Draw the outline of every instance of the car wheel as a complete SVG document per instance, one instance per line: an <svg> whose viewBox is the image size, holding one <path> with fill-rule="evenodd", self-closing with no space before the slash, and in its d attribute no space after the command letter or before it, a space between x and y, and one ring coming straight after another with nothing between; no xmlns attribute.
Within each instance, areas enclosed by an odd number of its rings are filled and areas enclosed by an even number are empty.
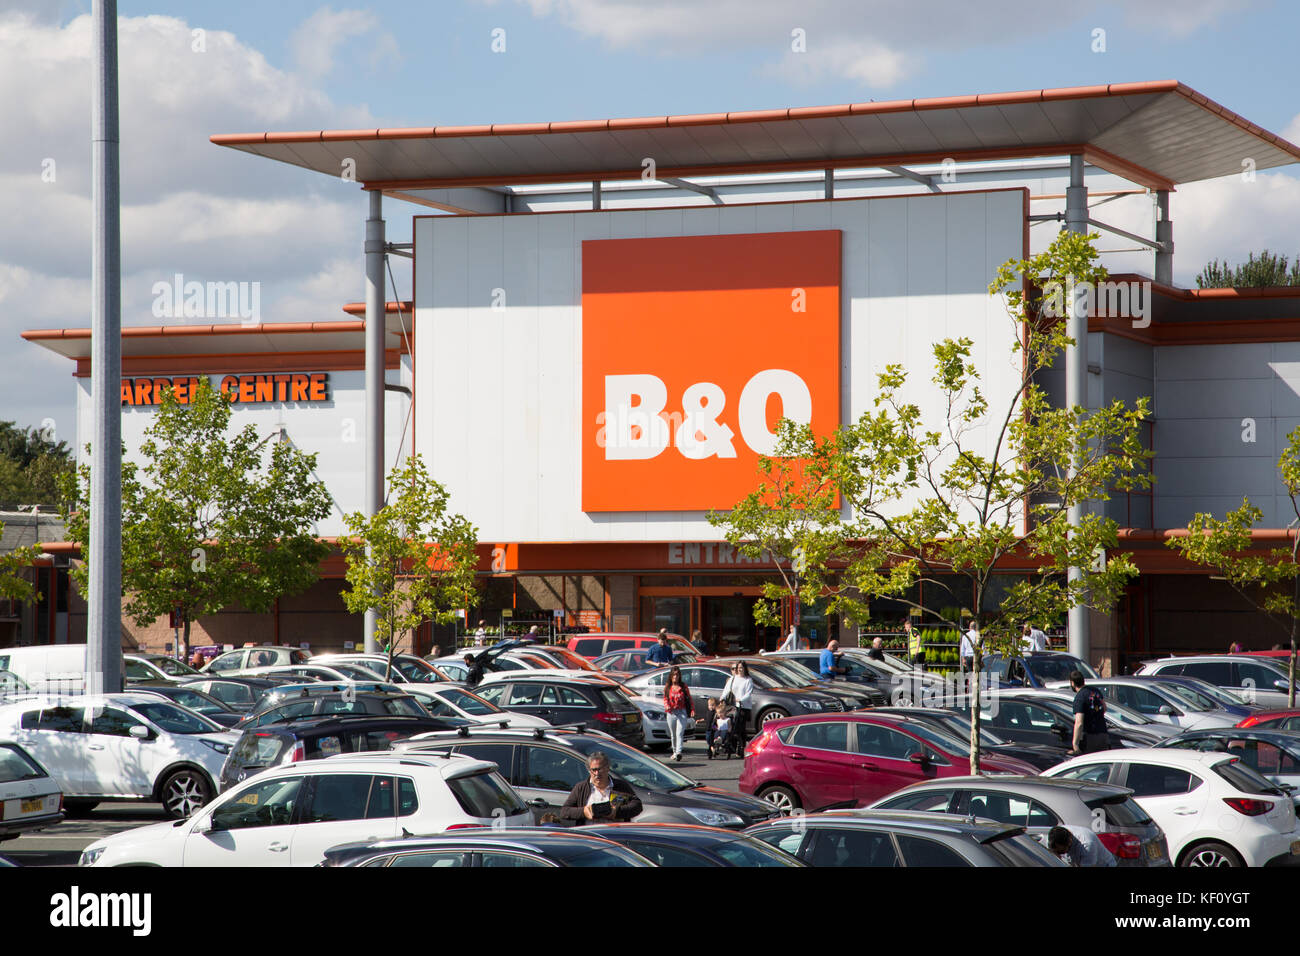
<svg viewBox="0 0 1300 956"><path fill-rule="evenodd" d="M99 805L100 801L96 800L91 800L71 798L63 801L63 809L67 817L80 817L88 815L93 809Z"/></svg>
<svg viewBox="0 0 1300 956"><path fill-rule="evenodd" d="M167 777L160 788L161 801L167 813L173 818L186 819L212 799L214 789L205 774L197 770L184 768L174 772Z"/></svg>
<svg viewBox="0 0 1300 956"><path fill-rule="evenodd" d="M1242 867L1246 864L1237 852L1227 845L1216 842L1209 842L1197 845L1185 852L1180 862L1180 866L1187 867Z"/></svg>
<svg viewBox="0 0 1300 956"><path fill-rule="evenodd" d="M797 794L790 788L783 785L772 785L761 790L756 795L770 803L780 811L782 815L789 816L801 808L801 803Z"/></svg>
<svg viewBox="0 0 1300 956"><path fill-rule="evenodd" d="M772 707L765 710L760 713L758 719L760 728L772 721L788 718L789 714L780 708L776 707Z"/></svg>

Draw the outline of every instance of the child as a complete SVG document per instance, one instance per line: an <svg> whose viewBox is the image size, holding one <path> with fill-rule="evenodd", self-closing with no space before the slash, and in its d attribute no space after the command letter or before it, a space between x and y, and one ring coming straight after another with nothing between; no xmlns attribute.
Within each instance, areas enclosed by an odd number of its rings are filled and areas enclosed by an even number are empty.
<svg viewBox="0 0 1300 956"><path fill-rule="evenodd" d="M730 758L732 748L730 739L734 707L714 700L710 700L710 727L707 733L710 759L720 753L725 752Z"/></svg>

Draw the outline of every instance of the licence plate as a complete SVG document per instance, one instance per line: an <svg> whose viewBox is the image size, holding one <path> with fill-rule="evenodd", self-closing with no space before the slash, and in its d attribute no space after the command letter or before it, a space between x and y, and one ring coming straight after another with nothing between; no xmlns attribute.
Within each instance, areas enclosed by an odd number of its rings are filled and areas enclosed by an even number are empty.
<svg viewBox="0 0 1300 956"><path fill-rule="evenodd" d="M21 801L20 812L24 814L40 812L44 806L44 798L35 798L33 799L25 799Z"/></svg>
<svg viewBox="0 0 1300 956"><path fill-rule="evenodd" d="M1158 842L1152 842L1147 844L1147 858L1156 859L1162 858L1163 854L1161 847Z"/></svg>
<svg viewBox="0 0 1300 956"><path fill-rule="evenodd" d="M639 721L640 715L638 714L625 714L625 722L630 724L631 723L635 723Z"/></svg>

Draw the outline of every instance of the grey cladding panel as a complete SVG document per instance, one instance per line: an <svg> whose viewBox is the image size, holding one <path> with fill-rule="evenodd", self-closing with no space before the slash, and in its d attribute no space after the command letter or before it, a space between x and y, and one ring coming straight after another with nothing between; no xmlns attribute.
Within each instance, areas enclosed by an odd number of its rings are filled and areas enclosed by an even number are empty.
<svg viewBox="0 0 1300 956"><path fill-rule="evenodd" d="M1154 427L1153 440L1161 460L1185 458L1219 458L1229 461L1250 458L1261 458L1275 463L1272 420L1257 421L1253 443L1242 441L1243 429L1240 419L1211 419L1184 419L1180 420L1158 419Z"/></svg>
<svg viewBox="0 0 1300 956"><path fill-rule="evenodd" d="M1159 381L1222 379L1268 379L1274 377L1268 363L1274 358L1271 345L1267 344L1168 346L1155 349L1155 373Z"/></svg>
<svg viewBox="0 0 1300 956"><path fill-rule="evenodd" d="M1155 391L1155 412L1157 419L1224 418L1269 417L1273 410L1274 383L1265 379L1170 381L1158 378Z"/></svg>

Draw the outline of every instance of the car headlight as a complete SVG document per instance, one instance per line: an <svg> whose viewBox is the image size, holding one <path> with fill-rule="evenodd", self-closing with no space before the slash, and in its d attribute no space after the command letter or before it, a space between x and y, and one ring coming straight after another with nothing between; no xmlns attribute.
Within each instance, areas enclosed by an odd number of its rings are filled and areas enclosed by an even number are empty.
<svg viewBox="0 0 1300 956"><path fill-rule="evenodd" d="M666 715L664 711L648 710L644 710L642 713L645 718L653 720L666 720Z"/></svg>
<svg viewBox="0 0 1300 956"><path fill-rule="evenodd" d="M222 742L214 741L206 739L201 739L202 743L219 754L225 755L229 754L231 749L229 744Z"/></svg>
<svg viewBox="0 0 1300 956"><path fill-rule="evenodd" d="M692 808L686 808L686 812L702 824L715 827L738 826L743 825L744 821L742 817L730 812L706 809Z"/></svg>
<svg viewBox="0 0 1300 956"><path fill-rule="evenodd" d="M804 708L811 711L819 711L823 710L823 706L819 701L805 700L800 700L799 703Z"/></svg>
<svg viewBox="0 0 1300 956"><path fill-rule="evenodd" d="M106 847L101 846L97 847L93 846L82 852L79 859L78 866L86 867L93 866L105 851Z"/></svg>

